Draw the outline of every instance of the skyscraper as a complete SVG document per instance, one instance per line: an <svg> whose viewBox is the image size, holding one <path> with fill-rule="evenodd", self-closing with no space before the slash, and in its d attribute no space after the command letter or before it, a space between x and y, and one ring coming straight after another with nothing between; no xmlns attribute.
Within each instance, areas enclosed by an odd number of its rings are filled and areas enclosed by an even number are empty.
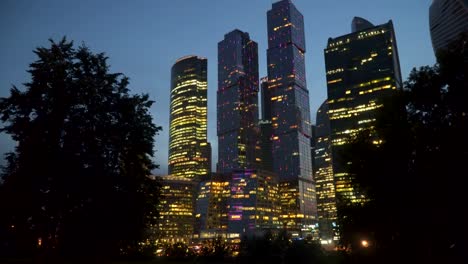
<svg viewBox="0 0 468 264"><path fill-rule="evenodd" d="M381 25L375 26L364 19L355 17L352 23L353 32L349 34L335 38L329 38L325 54L326 73L328 90L328 116L330 120L333 168L334 178L337 196L347 203L359 203L365 201L365 197L355 192L352 182L352 175L346 172L344 165L339 161L338 154L343 147L350 142L352 137L365 130L371 130L375 124L377 110L383 107L383 98L390 96L396 89L400 89L402 85L400 68L396 40L392 21ZM379 144L379 138L373 142Z"/></svg>
<svg viewBox="0 0 468 264"><path fill-rule="evenodd" d="M161 177L161 200L158 206L159 217L157 234L158 232L158 241L165 243L174 243L178 242L189 243L192 239L195 221L194 214L195 200L196 182L184 177L172 176L171 175Z"/></svg>
<svg viewBox="0 0 468 264"><path fill-rule="evenodd" d="M468 0L434 0L430 7L429 14L429 20L431 37L434 50L435 53L440 49L446 49L450 43L457 39L460 34L464 33L468 34Z"/></svg>
<svg viewBox="0 0 468 264"><path fill-rule="evenodd" d="M311 226L316 220L315 185L313 180L310 144L311 130L309 100L309 93L306 85L305 62L304 56L306 51L305 45L304 26L303 16L290 0L283 0L273 4L267 14L268 36L267 62L268 66L268 92L270 99L266 101L271 112L271 118L273 133L272 137L273 163L274 171L279 175L282 213L282 219L289 229L302 229L306 226Z"/></svg>
<svg viewBox="0 0 468 264"><path fill-rule="evenodd" d="M217 94L218 142L218 171L231 179L229 183L230 193L226 206L219 202L224 199L215 200L209 207L228 208L227 227L228 237L236 244L243 236L261 236L266 230L276 229L278 225L277 196L277 175L269 171L262 170L260 164L262 155L260 151L259 141L260 137L258 117L258 93L259 89L258 60L258 48L257 43L251 40L248 34L237 29L226 34L223 41L218 43L218 89ZM224 216L224 212L218 215Z"/></svg>
<svg viewBox="0 0 468 264"><path fill-rule="evenodd" d="M276 231L280 227L278 215L278 187L276 174L267 171L257 170L242 169L240 170L234 170L231 174L231 195L229 199L228 226L228 232L230 237L238 238L238 242L245 237L251 238L254 237L263 237L266 231Z"/></svg>
<svg viewBox="0 0 468 264"><path fill-rule="evenodd" d="M176 61L172 68L171 77L170 121L169 137L169 174L174 176L192 179L205 176L210 173L211 161L211 148L207 140L207 59L195 56L186 56Z"/></svg>
<svg viewBox="0 0 468 264"><path fill-rule="evenodd" d="M270 107L271 105L269 102L271 97L268 92L268 78L264 76L261 80L261 114L262 116L259 122L260 138L259 136L260 154L259 156L260 160L260 165L263 170L273 171L272 141L272 134L271 111Z"/></svg>
<svg viewBox="0 0 468 264"><path fill-rule="evenodd" d="M200 182L196 202L196 232L195 236L202 240L209 239L215 239L219 236L227 237L228 221L228 201L231 195L230 179L229 175L212 173L210 180Z"/></svg>
<svg viewBox="0 0 468 264"><path fill-rule="evenodd" d="M254 168L256 163L256 148L258 133L258 88L259 84L258 65L258 44L250 39L249 34L236 29L237 30L227 33L222 41L218 43L218 76L217 109L218 159L218 168L220 172L225 173L231 172L233 169L250 168Z"/></svg>
<svg viewBox="0 0 468 264"><path fill-rule="evenodd" d="M317 195L317 202L320 236L323 241L333 240L338 238L335 234L336 221L337 217L337 210L335 192L335 186L333 176L330 135L330 121L328 117L328 105L326 101L319 107L317 112L316 121L315 145L314 154L315 161L314 165L314 174L316 183Z"/></svg>

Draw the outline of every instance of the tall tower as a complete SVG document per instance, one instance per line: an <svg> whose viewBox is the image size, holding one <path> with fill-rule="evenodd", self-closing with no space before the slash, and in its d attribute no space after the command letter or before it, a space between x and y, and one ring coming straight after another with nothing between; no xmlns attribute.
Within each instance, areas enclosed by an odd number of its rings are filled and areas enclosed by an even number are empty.
<svg viewBox="0 0 468 264"><path fill-rule="evenodd" d="M258 65L258 44L250 39L249 34L236 29L224 36L224 40L218 43L218 80L217 103L217 116L218 152L218 168L221 173L228 173L235 169L255 168L256 160L256 149L258 133L258 88L259 84Z"/></svg>
<svg viewBox="0 0 468 264"><path fill-rule="evenodd" d="M328 115L328 105L326 101L318 108L316 119L315 150L314 177L315 177L317 193L317 202L319 225L320 235L321 239L328 242L331 240L337 240L338 238L335 234L336 221L337 217L337 209L335 193L335 187L333 175L330 135L330 121Z"/></svg>
<svg viewBox="0 0 468 264"><path fill-rule="evenodd" d="M337 197L344 203L361 203L365 201L365 197L356 192L352 184L352 175L346 172L345 165L340 162L339 155L341 149L349 143L350 139L362 131L367 130L371 131L377 120L377 111L383 107L383 99L389 96L402 87L401 75L397 47L393 25L391 20L387 23L376 26L361 18L355 17L352 23L353 32L349 34L335 38L329 38L325 54L326 73L328 90L328 116L330 120L333 171ZM380 140L376 139L374 144L379 144Z"/></svg>
<svg viewBox="0 0 468 264"><path fill-rule="evenodd" d="M454 41L463 33L468 34L468 0L434 0L429 9L429 19L431 38L435 54L440 49L444 49L448 48L449 44Z"/></svg>
<svg viewBox="0 0 468 264"><path fill-rule="evenodd" d="M270 107L271 105L269 102L271 97L268 92L268 77L263 77L260 84L261 90L261 119L259 122L260 138L259 136L260 154L260 164L262 169L273 172L272 140L272 134L271 111Z"/></svg>
<svg viewBox="0 0 468 264"><path fill-rule="evenodd" d="M306 85L305 62L305 41L303 16L290 0L283 0L273 4L267 14L268 36L267 62L268 66L268 82L269 106L273 131L272 139L273 159L273 170L278 174L280 183L280 192L283 220L290 229L304 229L304 226L310 226L316 221L316 209L315 186L313 179L310 145L311 130L309 100L309 93Z"/></svg>
<svg viewBox="0 0 468 264"><path fill-rule="evenodd" d="M211 155L211 149L210 145L207 141L207 59L195 56L187 56L181 58L173 65L171 75L170 123L169 154L169 174L174 176L192 179L205 176L210 172L211 161L209 160Z"/></svg>

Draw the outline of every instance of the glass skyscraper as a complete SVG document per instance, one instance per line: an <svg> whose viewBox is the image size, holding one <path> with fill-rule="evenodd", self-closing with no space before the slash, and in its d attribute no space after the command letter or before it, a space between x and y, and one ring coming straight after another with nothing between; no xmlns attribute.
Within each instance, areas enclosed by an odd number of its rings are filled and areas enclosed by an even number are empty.
<svg viewBox="0 0 468 264"><path fill-rule="evenodd" d="M267 14L268 36L267 62L268 66L268 90L269 100L263 100L270 105L263 106L271 111L272 134L273 170L279 175L280 186L279 190L282 210L281 220L291 229L302 229L313 226L316 219L316 210L315 185L313 179L310 145L311 130L309 100L309 94L306 83L305 64L305 41L303 16L290 0L283 0L273 4Z"/></svg>
<svg viewBox="0 0 468 264"><path fill-rule="evenodd" d="M211 147L207 140L207 59L196 56L186 56L176 61L172 68L171 77L170 121L169 137L169 167L168 171L170 175L191 179L207 176L211 170Z"/></svg>
<svg viewBox="0 0 468 264"><path fill-rule="evenodd" d="M440 49L444 49L448 48L449 44L454 41L463 33L468 34L468 0L434 0L429 9L429 19L431 38L433 46L434 52L436 52Z"/></svg>
<svg viewBox="0 0 468 264"><path fill-rule="evenodd" d="M320 237L323 241L337 240L338 236L335 234L335 230L337 217L337 211L335 187L333 175L330 132L330 121L328 115L328 105L326 101L318 108L316 119L315 139L314 160L315 158L314 174L316 183L317 195L317 202Z"/></svg>
<svg viewBox="0 0 468 264"><path fill-rule="evenodd" d="M352 184L352 175L346 172L345 165L340 162L339 156L340 150L355 136L366 129L371 131L376 122L377 111L383 107L383 98L390 96L398 89L402 87L401 75L396 40L392 21L381 25L375 26L363 18L354 17L352 24L352 33L342 36L329 39L325 54L326 73L328 90L328 116L330 120L333 172L337 197L344 203L358 203L365 202L365 197L356 192ZM381 144L380 140L376 138L373 144Z"/></svg>
<svg viewBox="0 0 468 264"><path fill-rule="evenodd" d="M256 149L258 133L258 88L259 84L258 63L258 44L250 39L249 34L236 29L224 36L224 40L218 43L218 76L217 109L218 161L218 170L222 173L228 173L235 169L243 169L247 168L251 169L256 167Z"/></svg>

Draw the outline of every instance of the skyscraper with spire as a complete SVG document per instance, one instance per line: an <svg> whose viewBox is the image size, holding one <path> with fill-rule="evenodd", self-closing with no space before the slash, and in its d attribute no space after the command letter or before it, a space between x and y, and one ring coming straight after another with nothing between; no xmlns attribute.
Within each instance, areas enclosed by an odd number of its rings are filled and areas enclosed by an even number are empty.
<svg viewBox="0 0 468 264"><path fill-rule="evenodd" d="M278 174L280 182L280 195L282 211L282 221L290 229L303 230L312 227L316 220L316 207L315 186L313 178L310 144L311 130L309 102L309 93L306 82L305 63L305 55L306 49L305 45L304 22L303 16L290 0L282 0L273 4L267 14L268 36L267 62L268 66L268 88L269 100L265 100L271 112L272 134L273 170Z"/></svg>

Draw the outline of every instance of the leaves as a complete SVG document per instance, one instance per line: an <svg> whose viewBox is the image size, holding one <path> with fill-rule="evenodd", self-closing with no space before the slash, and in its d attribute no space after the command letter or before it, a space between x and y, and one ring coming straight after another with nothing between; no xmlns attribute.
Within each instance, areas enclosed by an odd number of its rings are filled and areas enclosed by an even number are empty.
<svg viewBox="0 0 468 264"><path fill-rule="evenodd" d="M454 223L467 222L463 193L463 180L461 175L468 175L468 170L464 164L468 161L468 120L466 116L468 97L467 88L468 62L466 34L453 48L439 54L439 64L432 67L426 66L413 70L405 84L405 89L385 103L385 108L379 115L376 130L378 137L384 140L378 147L372 144L369 134L362 134L346 150L342 155L349 163L348 171L355 175L355 186L369 198L369 202L361 206L339 208L339 215L342 232L343 244L351 245L353 249L359 249L358 241L364 237L370 238L374 245L373 248L379 257L378 263L394 262L398 263L410 258L418 262L431 263L454 263L456 258L463 256L463 241L466 237L467 231Z"/></svg>
<svg viewBox="0 0 468 264"><path fill-rule="evenodd" d="M0 116L5 125L0 129L18 142L15 152L7 156L8 166L3 170L4 183L0 190L0 209L7 213L2 215L0 224L7 226L15 225L23 229L15 231L19 239L35 241L39 237L43 238L42 248L59 248L67 253L82 251L95 255L100 241L115 241L107 244L109 252L115 250L120 240L135 240L139 239L150 215L154 215L159 191L157 181L147 179L153 169L157 167L152 161L154 137L161 128L153 124L149 109L153 104L148 95L130 95L128 87L129 79L120 73L109 73L108 59L104 53L93 54L85 45L76 48L64 38L57 43L50 39L50 48L39 47L35 50L38 60L30 64L31 82L25 84L25 91L12 87L10 97L0 99ZM149 190L157 195L148 195ZM33 249L36 244L29 244Z"/></svg>

